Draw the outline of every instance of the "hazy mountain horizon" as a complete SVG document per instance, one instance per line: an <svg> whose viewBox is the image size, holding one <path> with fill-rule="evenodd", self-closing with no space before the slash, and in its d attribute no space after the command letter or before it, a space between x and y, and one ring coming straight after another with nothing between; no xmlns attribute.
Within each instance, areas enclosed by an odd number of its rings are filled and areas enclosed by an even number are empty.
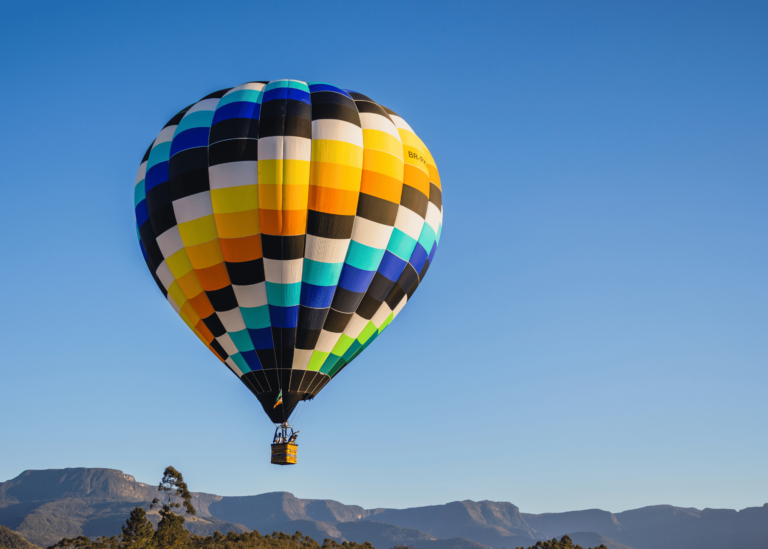
<svg viewBox="0 0 768 549"><path fill-rule="evenodd" d="M768 505L740 510L683 508L670 505L656 505L616 513L598 509L553 513L523 513L514 503L468 500L401 509L381 508L368 509L328 499L301 499L288 492L271 492L249 496L230 496L193 492L193 502L198 514L187 522L188 530L204 536L219 531L301 532L319 540L331 538L341 541L370 542L378 549L388 549L396 545L411 545L417 549L509 549L568 534L584 546L604 544L611 549L719 549L768 542ZM147 507L156 494L156 488L116 469L96 468L68 468L43 470L27 470L0 485L0 524L19 532L31 542L45 547L64 537L113 535L118 533L130 510L137 505ZM149 516L156 523L159 517L152 511Z"/></svg>

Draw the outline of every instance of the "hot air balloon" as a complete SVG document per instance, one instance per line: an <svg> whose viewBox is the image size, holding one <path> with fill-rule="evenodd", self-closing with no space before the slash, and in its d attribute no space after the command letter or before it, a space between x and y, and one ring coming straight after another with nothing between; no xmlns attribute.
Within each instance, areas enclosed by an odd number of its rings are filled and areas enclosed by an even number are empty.
<svg viewBox="0 0 768 549"><path fill-rule="evenodd" d="M166 124L143 157L135 185L136 224L142 255L160 291L190 329L257 397L270 420L277 425L273 446L273 463L296 463L296 435L288 423L298 403L315 398L325 385L381 334L410 300L434 259L442 228L441 181L431 153L401 116L364 95L323 83L279 80L252 82L213 93L181 111Z"/></svg>

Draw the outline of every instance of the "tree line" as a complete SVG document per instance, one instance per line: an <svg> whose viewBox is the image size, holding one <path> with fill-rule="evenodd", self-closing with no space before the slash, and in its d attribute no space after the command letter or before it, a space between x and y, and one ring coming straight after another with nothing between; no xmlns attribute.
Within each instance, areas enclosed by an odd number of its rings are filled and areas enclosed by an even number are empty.
<svg viewBox="0 0 768 549"><path fill-rule="evenodd" d="M556 538L546 541L538 541L535 545L528 548L529 549L584 549L583 547L577 544L575 546L572 540L568 535L564 535L560 540ZM595 548L589 548L592 549L607 549L606 545L602 544ZM515 549L525 549L522 547L518 547Z"/></svg>
<svg viewBox="0 0 768 549"><path fill-rule="evenodd" d="M546 541L539 541L534 545L527 548L528 549L584 549L581 545L574 545L572 540L568 535L564 535L560 540L556 538ZM396 545L393 549L414 549L413 546ZM606 545L602 544L599 546L591 549L607 549ZM522 547L516 547L516 549L526 549Z"/></svg>
<svg viewBox="0 0 768 549"><path fill-rule="evenodd" d="M239 534L230 531L226 536L217 531L213 535L206 537L189 534L186 540L182 539L178 544L169 546L160 545L151 537L128 539L123 535L108 537L103 537L92 540L83 536L71 539L64 539L51 547L71 549L165 549L165 547L183 547L187 549L376 549L368 542L358 544L354 542L347 542L339 543L334 540L326 539L321 546L317 541L297 531L294 535L275 532L270 535L262 535L257 531Z"/></svg>
<svg viewBox="0 0 768 549"><path fill-rule="evenodd" d="M184 527L186 517L196 515L196 511L191 501L192 496L181 473L169 465L165 470L158 487L160 498L153 499L150 509L158 508L161 519L156 530L148 518L146 510L138 506L131 511L120 535L110 537L104 536L94 539L83 536L63 539L47 549L376 549L368 542L358 544L354 542L338 542L331 539L325 539L322 545L298 531L292 535L275 532L270 535L262 535L257 530L239 534L232 532L224 535L217 531L212 535L206 537L190 534Z"/></svg>

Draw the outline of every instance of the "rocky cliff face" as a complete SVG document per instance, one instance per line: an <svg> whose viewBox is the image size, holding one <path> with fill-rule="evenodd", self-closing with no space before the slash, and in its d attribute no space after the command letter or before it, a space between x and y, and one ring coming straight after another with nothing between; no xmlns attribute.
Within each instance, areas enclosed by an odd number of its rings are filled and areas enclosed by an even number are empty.
<svg viewBox="0 0 768 549"><path fill-rule="evenodd" d="M494 547L498 545L505 547L512 545L509 538L518 537L529 539L534 539L535 530L528 525L517 507L510 503L485 501L477 502L463 501L440 505L400 510L388 509L377 509L370 516L371 520L388 523L421 530L439 538L466 537Z"/></svg>
<svg viewBox="0 0 768 549"><path fill-rule="evenodd" d="M613 513L596 509L586 510L561 513L527 514L522 515L526 522L537 531L544 533L550 537L559 537L565 534L578 531L599 532L608 535L626 530Z"/></svg>
<svg viewBox="0 0 768 549"><path fill-rule="evenodd" d="M17 477L0 485L0 524L17 531L33 543L43 546L50 545L65 537L71 538L82 535L93 537L118 534L132 508L138 505L146 508L158 494L156 487L137 482L133 477L117 470L105 469L78 468L56 470L26 471ZM244 526L230 523L211 517L207 507L222 497L213 495L194 493L193 502L199 516L190 519L186 527L191 531L203 535L211 534L216 530L225 531L247 531ZM155 511L149 517L156 524L160 519Z"/></svg>
<svg viewBox="0 0 768 549"><path fill-rule="evenodd" d="M144 501L155 491L154 487L136 482L134 478L117 470L105 469L79 468L75 469L62 469L37 471L33 470L24 471L21 475L0 485L0 508L16 504L47 500L90 497L131 501Z"/></svg>

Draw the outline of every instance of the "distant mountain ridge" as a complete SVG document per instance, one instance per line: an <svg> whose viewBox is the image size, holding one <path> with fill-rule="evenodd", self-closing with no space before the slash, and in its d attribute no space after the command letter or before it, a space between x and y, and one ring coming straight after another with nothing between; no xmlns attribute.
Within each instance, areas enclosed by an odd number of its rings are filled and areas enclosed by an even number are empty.
<svg viewBox="0 0 768 549"><path fill-rule="evenodd" d="M768 506L736 510L689 509L663 505L616 513L596 509L563 513L526 514L509 502L465 501L406 509L367 509L330 500L299 499L287 492L274 492L253 496L229 497L193 492L193 502L199 516L188 519L187 528L194 533L207 536L216 530L242 532L252 528L268 534L273 531L301 532L321 541L326 538L359 542L369 541L378 549L388 549L396 545L410 545L418 549L512 549L566 534L586 548L604 543L609 549L719 549L734 547L768 547ZM63 537L117 535L131 509L137 505L147 508L157 493L155 487L138 482L131 476L114 469L73 468L57 470L28 471L0 485L0 524L18 532L35 545L49 546ZM152 510L149 517L156 523L160 517Z"/></svg>

